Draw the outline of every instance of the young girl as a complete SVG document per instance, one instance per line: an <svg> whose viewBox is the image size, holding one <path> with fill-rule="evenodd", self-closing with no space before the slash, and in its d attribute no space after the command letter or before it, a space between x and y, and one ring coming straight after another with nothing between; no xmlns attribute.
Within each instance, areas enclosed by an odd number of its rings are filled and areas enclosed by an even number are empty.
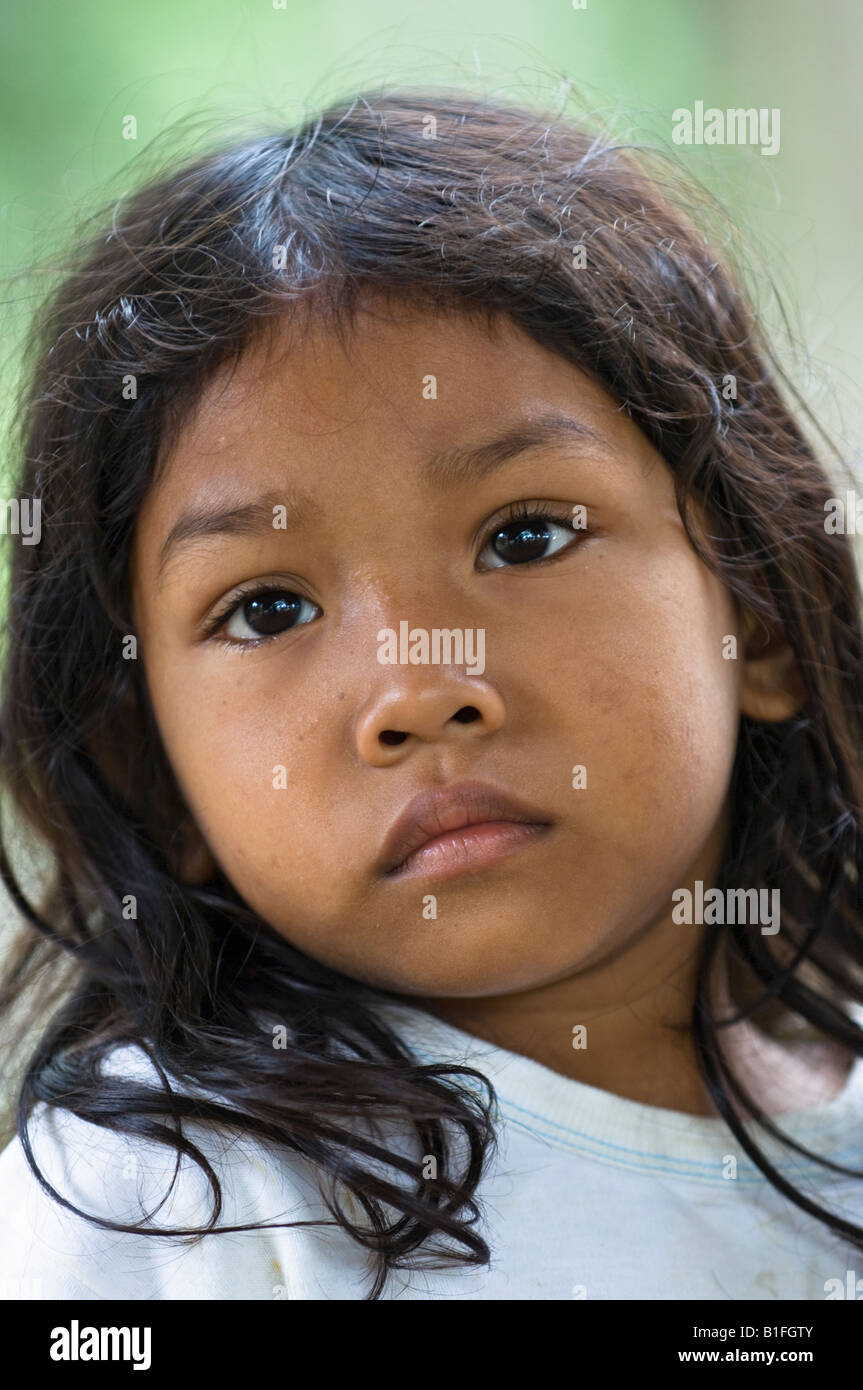
<svg viewBox="0 0 863 1390"><path fill-rule="evenodd" d="M789 391L733 276L718 263L689 192L665 164L557 119L468 96L423 92L359 97L285 133L199 157L120 202L64 275L32 332L16 495L33 503L42 533L14 537L2 719L2 770L8 805L3 876L26 933L9 960L2 1009L39 1027L17 1076L16 1132L0 1157L0 1274L8 1297L106 1299L820 1299L845 1296L863 1243L860 827L863 655L858 584L848 536L824 522L835 488L786 403ZM22 826L49 852L50 871L25 890L12 842Z"/></svg>

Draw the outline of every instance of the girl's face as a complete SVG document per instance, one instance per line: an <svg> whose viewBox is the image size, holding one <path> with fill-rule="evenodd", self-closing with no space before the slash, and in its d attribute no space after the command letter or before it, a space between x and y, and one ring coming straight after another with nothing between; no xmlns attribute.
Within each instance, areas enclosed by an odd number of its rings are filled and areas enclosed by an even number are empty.
<svg viewBox="0 0 863 1390"><path fill-rule="evenodd" d="M677 514L670 470L634 424L592 380L501 318L492 333L471 317L397 309L379 316L367 300L345 349L319 325L269 348L259 345L213 381L139 514L133 557L134 612L148 686L168 757L206 848L247 903L297 947L349 976L401 993L450 997L500 994L556 981L610 959L671 915L673 890L714 874L721 858L727 794L741 711L776 719L792 711L764 661L749 658L737 606L693 551ZM516 842L505 856L455 869L426 854L411 874L386 875L379 864L386 833L417 792L481 781L534 807L551 827ZM402 626L464 634L464 662L384 663L379 633ZM469 463L469 451L515 431L521 439ZM217 526L204 520L234 507L250 510ZM241 597L233 615L208 636L208 625ZM513 503L540 515L512 523Z"/></svg>

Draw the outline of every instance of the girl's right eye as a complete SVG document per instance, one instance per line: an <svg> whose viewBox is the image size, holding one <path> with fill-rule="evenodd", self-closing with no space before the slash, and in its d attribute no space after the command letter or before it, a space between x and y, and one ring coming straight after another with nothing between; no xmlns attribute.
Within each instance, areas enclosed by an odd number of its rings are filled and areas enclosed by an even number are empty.
<svg viewBox="0 0 863 1390"><path fill-rule="evenodd" d="M271 586L250 590L231 601L228 607L215 616L206 634L227 644L242 647L259 645L280 635L296 626L305 625L321 612L320 608L310 600L292 591ZM225 636L215 636L223 628Z"/></svg>

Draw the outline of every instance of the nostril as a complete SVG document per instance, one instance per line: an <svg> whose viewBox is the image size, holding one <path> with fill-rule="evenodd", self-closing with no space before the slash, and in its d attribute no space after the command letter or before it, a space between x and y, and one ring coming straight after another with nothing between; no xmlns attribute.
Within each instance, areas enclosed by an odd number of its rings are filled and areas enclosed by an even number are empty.
<svg viewBox="0 0 863 1390"><path fill-rule="evenodd" d="M380 743L387 746L397 746L402 744L409 736L408 732L391 729L384 729L379 733L378 738ZM475 706L467 705L462 707L451 716L451 720L464 724L472 723L481 717L480 712Z"/></svg>
<svg viewBox="0 0 863 1390"><path fill-rule="evenodd" d="M481 716L475 706L466 706L459 709L453 717L459 722L466 724L474 721Z"/></svg>

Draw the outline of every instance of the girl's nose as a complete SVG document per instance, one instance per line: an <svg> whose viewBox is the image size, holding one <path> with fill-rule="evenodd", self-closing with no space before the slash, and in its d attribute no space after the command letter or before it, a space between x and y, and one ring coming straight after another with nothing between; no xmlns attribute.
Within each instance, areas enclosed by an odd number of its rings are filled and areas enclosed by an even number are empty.
<svg viewBox="0 0 863 1390"><path fill-rule="evenodd" d="M358 753L369 765L384 766L401 759L419 743L434 743L443 739L484 737L495 732L505 723L506 709L502 697L491 683L483 678L464 674L445 674L432 667L405 675L396 685L389 683L373 696L357 720L355 735Z"/></svg>

